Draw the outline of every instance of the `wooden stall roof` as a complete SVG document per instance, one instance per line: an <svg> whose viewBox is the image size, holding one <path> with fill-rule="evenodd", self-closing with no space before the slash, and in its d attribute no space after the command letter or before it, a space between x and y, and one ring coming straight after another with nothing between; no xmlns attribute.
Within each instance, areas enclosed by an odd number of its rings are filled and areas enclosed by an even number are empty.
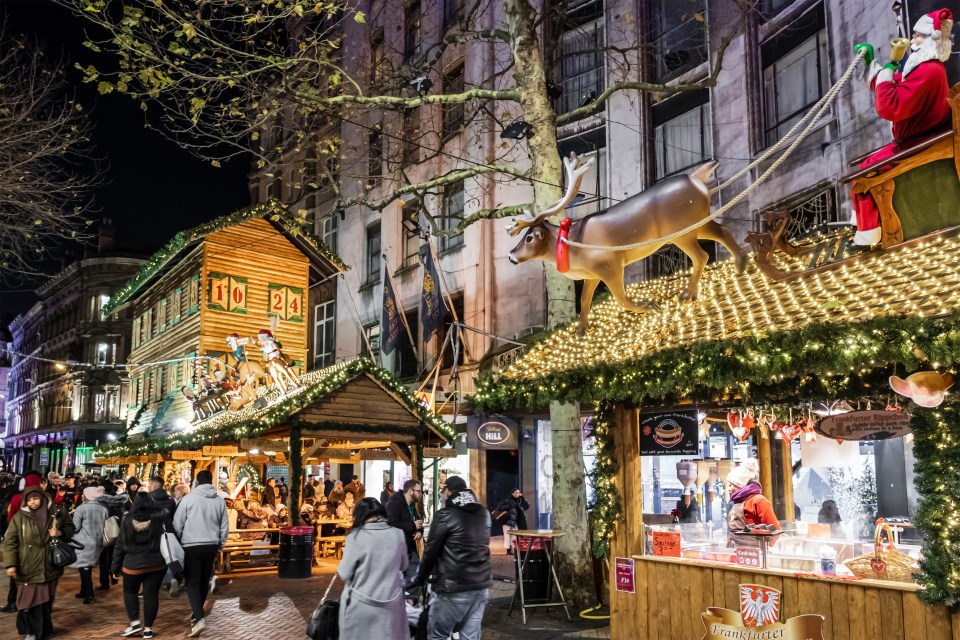
<svg viewBox="0 0 960 640"><path fill-rule="evenodd" d="M236 412L223 411L207 419L195 422L189 432L146 438L136 441L111 443L97 448L97 458L132 455L171 450L191 450L214 441L218 444L237 442L241 439L272 435L288 430L291 423L296 422L309 437L323 437L387 439L392 435L397 442L413 442L419 432L424 443L452 440L455 433L453 426L425 409L405 386L367 358L359 358L301 375L303 386L282 396L279 391L272 389L260 395L267 400L267 406L259 409L248 407Z"/></svg>
<svg viewBox="0 0 960 640"><path fill-rule="evenodd" d="M266 203L249 207L215 219L188 230L179 232L161 249L147 260L142 267L111 299L104 307L103 314L109 314L133 299L151 283L156 277L164 272L166 266L185 250L195 245L211 233L255 219L265 219L310 259L312 269L321 277L327 277L349 269L337 254L310 231L304 229L302 223L289 213L288 209L277 200L271 200Z"/></svg>
<svg viewBox="0 0 960 640"><path fill-rule="evenodd" d="M884 250L863 254L859 257L803 273L807 257L791 258L778 253L779 268L800 273L779 283L762 274L752 259L745 273L737 274L732 259L708 266L703 275L697 300L682 303L678 298L687 285L688 272L631 285L627 293L633 301L650 300L660 304L661 310L643 314L628 312L611 298L592 306L589 332L579 337L576 324L559 330L530 348L501 377L504 384L514 381L537 381L546 375L634 361L666 349L687 347L701 342L761 338L772 333L801 329L813 324L862 322L875 318L896 316L929 318L949 315L960 308L960 228L953 228Z"/></svg>

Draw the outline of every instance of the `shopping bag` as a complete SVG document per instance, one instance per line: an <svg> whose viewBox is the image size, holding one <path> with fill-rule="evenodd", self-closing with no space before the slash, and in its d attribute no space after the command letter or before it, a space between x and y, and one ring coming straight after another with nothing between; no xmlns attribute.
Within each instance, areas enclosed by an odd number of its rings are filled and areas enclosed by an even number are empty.
<svg viewBox="0 0 960 640"><path fill-rule="evenodd" d="M181 545L173 532L164 532L161 547L161 552L168 567L175 576L183 573L183 566L185 554Z"/></svg>
<svg viewBox="0 0 960 640"><path fill-rule="evenodd" d="M109 516L105 522L102 539L102 547L109 547L115 543L120 534L120 524L118 516Z"/></svg>

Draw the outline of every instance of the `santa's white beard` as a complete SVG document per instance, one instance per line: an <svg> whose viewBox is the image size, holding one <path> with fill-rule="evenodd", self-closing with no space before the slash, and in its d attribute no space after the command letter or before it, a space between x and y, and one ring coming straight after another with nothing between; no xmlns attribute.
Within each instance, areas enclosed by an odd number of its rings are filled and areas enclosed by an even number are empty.
<svg viewBox="0 0 960 640"><path fill-rule="evenodd" d="M925 61L936 60L943 61L949 57L949 48L950 39L946 40L947 45L946 56L942 55L940 43L942 39L936 39L928 36L919 44L911 44L911 52L904 64L903 75L905 77L917 66Z"/></svg>

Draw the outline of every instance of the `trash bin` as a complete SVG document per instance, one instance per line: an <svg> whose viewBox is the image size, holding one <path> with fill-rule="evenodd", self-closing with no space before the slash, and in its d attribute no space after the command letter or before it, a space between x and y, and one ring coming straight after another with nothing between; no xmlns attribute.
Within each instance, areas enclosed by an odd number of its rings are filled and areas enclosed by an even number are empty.
<svg viewBox="0 0 960 640"><path fill-rule="evenodd" d="M547 546L550 541L538 538L532 539L518 536L516 552L522 562L524 553L526 553L526 561L523 571L523 579L524 599L528 602L541 600L546 601L550 594L550 577ZM519 571L515 562L515 573Z"/></svg>
<svg viewBox="0 0 960 640"><path fill-rule="evenodd" d="M285 527L280 530L280 539L278 559L278 578L301 579L311 577L311 573L313 561L313 528L309 526L298 526L296 527Z"/></svg>

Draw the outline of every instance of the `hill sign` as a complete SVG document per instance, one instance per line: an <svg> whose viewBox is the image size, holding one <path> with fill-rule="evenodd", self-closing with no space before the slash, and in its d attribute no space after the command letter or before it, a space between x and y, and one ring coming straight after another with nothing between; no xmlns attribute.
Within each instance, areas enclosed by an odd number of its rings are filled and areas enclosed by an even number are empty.
<svg viewBox="0 0 960 640"><path fill-rule="evenodd" d="M816 426L816 430L826 436L839 440L883 440L903 436L911 432L910 423L911 415L901 412L882 410L866 410L849 412L825 417Z"/></svg>

